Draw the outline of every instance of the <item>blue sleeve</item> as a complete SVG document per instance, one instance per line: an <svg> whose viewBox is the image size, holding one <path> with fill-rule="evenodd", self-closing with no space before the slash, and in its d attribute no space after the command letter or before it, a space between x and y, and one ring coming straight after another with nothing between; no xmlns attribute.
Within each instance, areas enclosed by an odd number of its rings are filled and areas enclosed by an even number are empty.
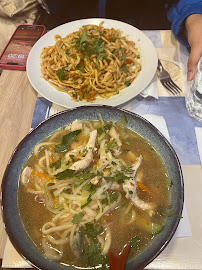
<svg viewBox="0 0 202 270"><path fill-rule="evenodd" d="M179 0L177 4L172 7L168 12L167 17L168 15L168 19L171 23L171 28L174 34L179 41L184 45L188 47L189 47L188 41L187 41L184 29L182 28L185 28L184 21L186 18L188 16L195 13L199 13L202 14L202 0Z"/></svg>

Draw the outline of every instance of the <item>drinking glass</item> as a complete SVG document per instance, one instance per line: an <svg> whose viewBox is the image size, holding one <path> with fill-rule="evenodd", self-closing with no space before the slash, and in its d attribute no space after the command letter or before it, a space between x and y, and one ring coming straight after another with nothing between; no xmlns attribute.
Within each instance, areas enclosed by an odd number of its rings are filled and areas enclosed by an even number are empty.
<svg viewBox="0 0 202 270"><path fill-rule="evenodd" d="M199 121L202 121L202 58L199 59L201 60L199 60L196 72L195 77L192 84L189 92L185 94L187 95L185 97L186 101L186 106L190 115Z"/></svg>

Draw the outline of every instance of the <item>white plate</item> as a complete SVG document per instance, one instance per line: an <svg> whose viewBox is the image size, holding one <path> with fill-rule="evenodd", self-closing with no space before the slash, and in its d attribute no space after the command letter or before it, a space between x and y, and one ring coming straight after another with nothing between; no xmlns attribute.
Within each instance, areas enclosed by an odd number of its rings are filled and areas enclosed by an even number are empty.
<svg viewBox="0 0 202 270"><path fill-rule="evenodd" d="M157 69L157 59L158 61L156 50L153 44L148 37L136 28L128 24L119 21L108 19L100 19L95 18L91 19L86 19L70 22L57 27L47 33L36 42L29 54L27 62L27 72L30 82L37 92L50 101L67 108L71 108L84 105L103 104L114 106L120 105L128 101L140 93L151 81ZM122 34L127 36L129 40L131 40L135 42L140 54L142 69L131 85L123 90L117 95L113 96L108 99L104 99L99 97L92 103L81 101L77 102L72 99L69 94L56 90L52 85L42 78L42 75L40 65L41 61L40 56L41 52L44 47L50 46L55 44L54 35L58 34L64 37L68 34L79 30L83 25L92 24L98 25L102 21L104 21L103 27L108 28L113 28L123 30Z"/></svg>

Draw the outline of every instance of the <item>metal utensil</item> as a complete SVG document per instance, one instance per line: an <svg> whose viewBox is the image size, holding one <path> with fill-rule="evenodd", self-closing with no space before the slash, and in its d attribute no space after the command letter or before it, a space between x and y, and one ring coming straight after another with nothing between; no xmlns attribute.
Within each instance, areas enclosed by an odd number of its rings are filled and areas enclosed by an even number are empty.
<svg viewBox="0 0 202 270"><path fill-rule="evenodd" d="M159 71L158 76L160 81L164 87L174 95L180 94L182 91L173 81L171 78L170 74L164 69L159 59L158 62L158 69Z"/></svg>

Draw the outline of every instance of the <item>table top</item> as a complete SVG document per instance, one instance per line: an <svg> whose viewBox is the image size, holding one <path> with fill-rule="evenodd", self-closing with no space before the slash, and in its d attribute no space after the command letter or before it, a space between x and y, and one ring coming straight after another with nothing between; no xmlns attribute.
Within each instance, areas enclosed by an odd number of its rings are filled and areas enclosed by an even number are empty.
<svg viewBox="0 0 202 270"><path fill-rule="evenodd" d="M152 97L144 98L138 95L126 108L140 114L151 114L162 115L166 121L171 142L179 157L182 167L185 189L185 204L189 221L191 228L192 236L173 238L166 248L146 269L202 269L202 209L202 170L198 150L195 142L189 140L194 137L195 133L194 129L197 127L202 128L202 123L196 121L189 116L184 103L184 94L177 97L171 96L163 89L158 99L150 98ZM0 79L0 151L1 155L0 170L0 184L6 167L6 166L13 151L17 145L29 131L34 122L33 113L36 117L36 102L44 102L38 96L37 92L33 89L28 80L26 72L22 71L8 70L3 70ZM157 46L157 51L161 58L167 54L167 59L170 54L175 55L175 49L179 50L179 46L169 33L170 39L170 50L167 49L163 50ZM0 218L0 260L3 256L7 237L1 215ZM171 31L162 31L161 35L170 32ZM157 82L158 89L160 89L160 82ZM162 38L162 48L165 40ZM183 85L183 80L179 84Z"/></svg>

